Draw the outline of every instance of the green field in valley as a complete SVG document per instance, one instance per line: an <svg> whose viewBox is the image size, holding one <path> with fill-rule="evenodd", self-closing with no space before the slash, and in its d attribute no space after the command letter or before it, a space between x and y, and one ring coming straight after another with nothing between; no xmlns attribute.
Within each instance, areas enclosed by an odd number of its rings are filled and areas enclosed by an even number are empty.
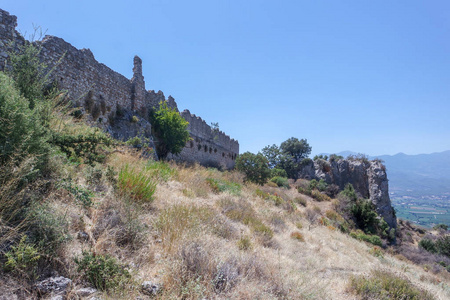
<svg viewBox="0 0 450 300"><path fill-rule="evenodd" d="M430 228L437 224L445 224L450 226L450 199L446 198L432 199L427 198L425 199L399 198L393 198L391 200L396 212L397 217L401 219L408 220L422 226Z"/></svg>

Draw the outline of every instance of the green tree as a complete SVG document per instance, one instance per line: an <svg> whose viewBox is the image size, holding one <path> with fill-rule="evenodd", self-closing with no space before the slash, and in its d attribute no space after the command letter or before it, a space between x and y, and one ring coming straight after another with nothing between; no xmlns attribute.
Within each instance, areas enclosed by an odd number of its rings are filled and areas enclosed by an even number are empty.
<svg viewBox="0 0 450 300"><path fill-rule="evenodd" d="M279 147L277 145L273 144L274 145L269 145L265 147L261 150L262 154L266 157L269 163L269 167L272 168L276 168L280 163L280 159L281 151Z"/></svg>
<svg viewBox="0 0 450 300"><path fill-rule="evenodd" d="M186 142L190 140L190 136L187 127L189 123L173 108L168 107L166 102L161 101L159 105L159 109L151 112L150 116L152 123L152 131L157 140L156 143L156 151L161 160L165 160L170 152L175 155L180 153L185 146Z"/></svg>
<svg viewBox="0 0 450 300"><path fill-rule="evenodd" d="M245 152L237 157L236 162L236 169L241 172L245 174L245 181L250 181L262 185L267 182L271 175L271 172L269 167L269 163L266 157L260 153L254 154L249 152Z"/></svg>
<svg viewBox="0 0 450 300"><path fill-rule="evenodd" d="M310 154L312 149L310 145L308 144L306 139L302 139L300 140L294 137L291 138L281 143L280 148L282 152L289 155L293 158L294 162L299 163L305 158L307 158Z"/></svg>
<svg viewBox="0 0 450 300"><path fill-rule="evenodd" d="M262 149L262 152L267 159L269 163L269 168L277 168L285 170L289 178L298 179L298 173L300 170L302 165L302 161L311 153L311 148L305 139L300 140L293 137L281 143L280 147L275 145L267 146Z"/></svg>

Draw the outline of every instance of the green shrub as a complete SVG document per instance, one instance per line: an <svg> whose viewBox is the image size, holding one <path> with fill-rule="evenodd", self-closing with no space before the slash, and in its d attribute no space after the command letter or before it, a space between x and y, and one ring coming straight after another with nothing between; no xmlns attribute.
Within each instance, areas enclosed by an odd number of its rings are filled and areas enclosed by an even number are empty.
<svg viewBox="0 0 450 300"><path fill-rule="evenodd" d="M38 263L41 257L38 251L33 244L27 243L27 236L24 235L16 246L12 246L10 250L5 253L6 261L3 267L6 272L10 272L17 276L22 277L29 279L35 279Z"/></svg>
<svg viewBox="0 0 450 300"><path fill-rule="evenodd" d="M129 139L125 142L126 144L135 148L139 148L143 146L143 140L139 136L135 136Z"/></svg>
<svg viewBox="0 0 450 300"><path fill-rule="evenodd" d="M317 189L318 183L316 179L312 179L309 184L309 188L312 192L312 190Z"/></svg>
<svg viewBox="0 0 450 300"><path fill-rule="evenodd" d="M28 98L23 97L15 87L12 79L0 71L0 164L5 164L13 158L18 162L31 155L36 157L36 168L41 171L47 164L52 147L49 143L51 137L48 125L48 112L50 105L46 102L37 102L32 105Z"/></svg>
<svg viewBox="0 0 450 300"><path fill-rule="evenodd" d="M278 177L283 177L287 178L288 176L285 170L283 169L278 168L274 168L272 169L271 170L271 175L272 179L274 177L280 176Z"/></svg>
<svg viewBox="0 0 450 300"><path fill-rule="evenodd" d="M79 204L81 204L84 208L88 208L92 206L93 204L92 197L95 195L90 191L82 187L77 185L70 181L62 181L61 186L62 187L72 194Z"/></svg>
<svg viewBox="0 0 450 300"><path fill-rule="evenodd" d="M255 154L249 152L245 152L237 157L235 166L238 171L244 173L245 177L245 181L253 182L257 184L263 185L269 179L271 172L269 168L269 162L261 153Z"/></svg>
<svg viewBox="0 0 450 300"><path fill-rule="evenodd" d="M58 146L62 152L66 154L71 160L80 163L86 163L92 165L96 162L103 163L106 157L104 150L115 143L115 142L109 135L97 128L94 129L85 127L86 132L77 134L72 132L68 132L62 131L53 133L52 144Z"/></svg>
<svg viewBox="0 0 450 300"><path fill-rule="evenodd" d="M327 201L331 201L331 198L327 195L317 190L312 190L311 195L314 199L320 202Z"/></svg>
<svg viewBox="0 0 450 300"><path fill-rule="evenodd" d="M207 178L206 180L211 187L215 193L225 192L226 191L230 193L230 194L239 195L241 191L241 185L237 183L231 182L225 180L212 178Z"/></svg>
<svg viewBox="0 0 450 300"><path fill-rule="evenodd" d="M270 181L266 183L267 186L275 188L278 188L278 185L275 183L271 181Z"/></svg>
<svg viewBox="0 0 450 300"><path fill-rule="evenodd" d="M290 188L289 181L288 183L288 178L284 177L276 176L277 177L273 177L270 181L275 183L279 187Z"/></svg>
<svg viewBox="0 0 450 300"><path fill-rule="evenodd" d="M450 257L450 236L448 235L443 237L438 238L435 242L430 239L426 238L422 239L419 243L419 247L420 247L432 253L436 253Z"/></svg>
<svg viewBox="0 0 450 300"><path fill-rule="evenodd" d="M131 277L130 273L113 258L108 255L104 255L83 251L81 258L75 258L74 260L77 265L77 272L81 273L82 276L96 288L103 291L114 290L125 287L126 285L131 283Z"/></svg>
<svg viewBox="0 0 450 300"><path fill-rule="evenodd" d="M448 257L450 257L450 235L446 235L448 236L441 237L435 242L436 248L438 253L444 255Z"/></svg>
<svg viewBox="0 0 450 300"><path fill-rule="evenodd" d="M175 108L168 107L167 102L160 101L158 110L151 111L150 116L152 127L152 131L158 142L156 144L156 150L160 159L165 160L169 153L176 155L180 153L190 139L189 133L187 129L189 123L183 118Z"/></svg>
<svg viewBox="0 0 450 300"><path fill-rule="evenodd" d="M297 189L299 193L309 196L313 195L312 194L312 193L311 189L302 187L298 187Z"/></svg>
<svg viewBox="0 0 450 300"><path fill-rule="evenodd" d="M137 116L133 116L131 119L132 124L133 123L135 123L139 122L139 118Z"/></svg>
<svg viewBox="0 0 450 300"><path fill-rule="evenodd" d="M31 242L39 247L43 252L50 254L54 254L65 242L69 241L71 237L69 233L69 224L66 215L62 215L46 204L39 204L37 203L30 207L29 218L29 226L28 230L29 234L29 238Z"/></svg>
<svg viewBox="0 0 450 300"><path fill-rule="evenodd" d="M353 216L358 227L362 229L367 233L376 233L380 222L379 221L378 216L375 210L374 206L370 200L358 199L351 207L351 212Z"/></svg>
<svg viewBox="0 0 450 300"><path fill-rule="evenodd" d="M367 235L360 231L355 231L357 232L352 231L350 234L350 236L356 239L364 241L380 247L382 246L382 242L380 237L376 235Z"/></svg>
<svg viewBox="0 0 450 300"><path fill-rule="evenodd" d="M355 191L353 187L349 182L345 187L343 191L341 191L340 195L344 196L346 198L351 202L356 202L358 198Z"/></svg>
<svg viewBox="0 0 450 300"><path fill-rule="evenodd" d="M317 189L322 192L326 191L328 186L328 185L325 181L324 179L320 179L320 180L317 185Z"/></svg>
<svg viewBox="0 0 450 300"><path fill-rule="evenodd" d="M144 171L138 171L133 168L130 168L128 164L119 171L118 182L118 187L121 192L129 196L139 203L151 203L153 200L153 195L156 190L156 184L151 176Z"/></svg>
<svg viewBox="0 0 450 300"><path fill-rule="evenodd" d="M363 299L397 300L402 300L406 299L413 300L430 300L435 299L431 294L416 287L407 279L386 271L378 270L372 271L370 276L352 276L350 279L349 289L354 293L358 295Z"/></svg>

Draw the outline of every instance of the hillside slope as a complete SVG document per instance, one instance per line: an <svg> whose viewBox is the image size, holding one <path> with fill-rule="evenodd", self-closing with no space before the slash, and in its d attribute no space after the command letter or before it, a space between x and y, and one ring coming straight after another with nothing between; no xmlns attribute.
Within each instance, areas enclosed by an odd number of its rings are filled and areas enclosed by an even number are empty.
<svg viewBox="0 0 450 300"><path fill-rule="evenodd" d="M94 295L103 299L146 299L151 297L142 292L141 283L151 281L158 291L156 299L358 299L349 286L352 279L362 275L368 276L373 269L400 275L438 299L450 298L449 276L444 272L433 273L397 255L357 240L329 225L333 203L320 202L301 194L294 188L286 189L267 185L262 187L243 183L241 174L236 172L223 172L198 166L188 167L145 160L137 152L119 149L109 157L105 164L89 165L61 165L63 172L77 188L51 188L45 198L49 210L56 216L65 216L67 232L73 238L66 241L58 252L58 264L54 264L52 273L73 279L73 284L66 289L66 297L88 299ZM83 273L74 259L93 252L95 258L106 254L116 258L132 275L133 281L119 282L102 292L98 290L86 297L79 291L94 284ZM36 297L35 281L18 280L8 273L3 273L1 288L4 299ZM140 178L146 178L157 185L154 195L149 197L137 193ZM89 190L92 194L92 204L81 206L76 191ZM30 287L23 291L22 286Z"/></svg>

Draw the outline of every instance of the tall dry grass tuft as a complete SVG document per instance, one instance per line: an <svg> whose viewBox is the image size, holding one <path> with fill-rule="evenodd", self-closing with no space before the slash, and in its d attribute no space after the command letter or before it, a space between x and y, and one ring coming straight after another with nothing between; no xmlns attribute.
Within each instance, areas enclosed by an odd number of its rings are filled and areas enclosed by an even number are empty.
<svg viewBox="0 0 450 300"><path fill-rule="evenodd" d="M205 231L212 228L209 226L214 218L214 212L210 209L206 207L199 207L181 204L176 204L162 211L159 215L154 225L162 241L162 245L168 253L173 253L181 243L190 238Z"/></svg>

